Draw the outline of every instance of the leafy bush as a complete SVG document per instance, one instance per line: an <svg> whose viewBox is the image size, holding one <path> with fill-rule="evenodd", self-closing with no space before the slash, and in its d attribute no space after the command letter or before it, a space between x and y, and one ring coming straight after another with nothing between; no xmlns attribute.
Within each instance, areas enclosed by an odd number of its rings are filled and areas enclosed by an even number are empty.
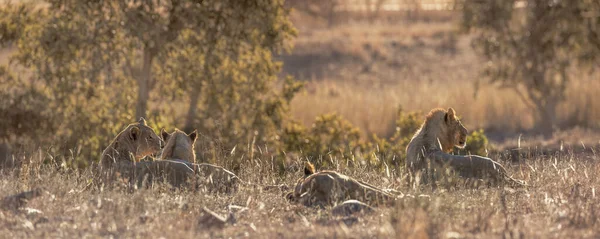
<svg viewBox="0 0 600 239"><path fill-rule="evenodd" d="M396 132L392 139L397 142L404 147L406 147L414 135L416 131L420 128L423 121L422 112L411 112L405 113L401 106L399 107L397 115L396 124Z"/></svg>
<svg viewBox="0 0 600 239"><path fill-rule="evenodd" d="M395 131L393 135L390 139L380 138L375 135L372 136L372 141L373 145L371 154L377 157L378 161L384 162L389 165L394 165L396 168L404 165L406 147L412 138L415 132L420 128L422 121L421 112L405 112L402 107L399 107L397 112L395 124Z"/></svg>
<svg viewBox="0 0 600 239"><path fill-rule="evenodd" d="M340 162L351 165L355 163L355 153L360 152L365 149L365 145L361 138L359 129L335 113L322 115L317 117L310 129L307 129L303 126L295 122L289 123L284 131L283 141L285 145L285 149L292 152L299 152L305 157L318 167L325 166L332 166Z"/></svg>
<svg viewBox="0 0 600 239"><path fill-rule="evenodd" d="M244 5L236 1L207 1L201 5L189 1L140 2L133 5L116 1L88 2L70 1L49 1L48 7L38 11L35 5L10 5L0 8L0 46L12 44L18 47L11 59L11 66L0 69L0 95L13 100L0 102L0 116L4 116L0 136L12 135L31 138L35 141L53 146L53 156L77 154L75 158L89 161L76 164L82 167L97 159L113 137L126 125L137 120L135 115L144 115L155 130L163 127L170 129L185 122L187 128L197 128L210 142L209 152L214 155L236 148L243 153L254 151L254 145L271 145L275 152L280 149L279 137L284 123L288 116L289 102L303 86L290 78L279 81L281 64L273 58L273 53L289 49L289 39L295 35L295 30L288 18L289 9L284 8L283 1L251 1ZM188 113L182 112L173 103L191 102ZM37 132L13 132L19 124ZM241 162L219 162L233 164L234 168ZM276 90L280 82L284 84L281 90Z"/></svg>
<svg viewBox="0 0 600 239"><path fill-rule="evenodd" d="M483 129L474 131L467 136L466 147L463 149L454 148L454 154L466 155L468 154L485 156L487 155L488 139L483 130Z"/></svg>
<svg viewBox="0 0 600 239"><path fill-rule="evenodd" d="M390 139L373 135L367 140L362 139L359 129L346 120L335 114L326 114L318 117L309 130L297 122L289 122L285 128L282 138L285 152L298 152L319 167L340 163L351 165L358 163L377 168L381 168L393 166L397 168L404 165L406 147L421 124L421 112L404 112L402 108L398 109L395 132Z"/></svg>
<svg viewBox="0 0 600 239"><path fill-rule="evenodd" d="M158 21L136 22L137 17L147 16L138 12L155 8L123 6L117 11L107 10L119 6L110 1L87 3L71 1L51 1L47 10L34 11L32 6L0 8L0 46L13 44L18 47L8 67L0 67L0 98L11 100L0 101L0 141L15 136L28 139L39 145L50 145L52 158L68 155L73 159L68 165L83 167L96 160L113 137L126 125L137 120L134 115L145 115L150 125L156 130L184 125L186 132L196 128L201 134L198 150L198 161L217 163L237 172L245 162L258 163L265 157L282 164L286 152L298 154L319 166L331 166L365 164L375 167L402 166L406 146L422 122L421 113L398 110L394 133L390 138L374 135L364 140L358 128L335 113L322 115L308 128L290 119L290 101L304 86L290 77L280 80L281 63L274 58L274 53L290 48L288 40L296 34L281 0L259 1L255 4L240 5L237 1L210 1L205 4L191 6L189 1L182 1L174 11L212 11L218 16L208 17L204 14L195 14L189 19L162 19L162 17L177 16L176 12L156 15ZM471 135L468 151L480 153L488 142L482 132ZM172 28L156 28L157 24L174 24Z"/></svg>

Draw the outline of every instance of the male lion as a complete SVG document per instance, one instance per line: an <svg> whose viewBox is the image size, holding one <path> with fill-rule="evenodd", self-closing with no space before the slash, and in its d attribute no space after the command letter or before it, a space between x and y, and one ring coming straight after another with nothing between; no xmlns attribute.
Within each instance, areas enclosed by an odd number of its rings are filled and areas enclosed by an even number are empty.
<svg viewBox="0 0 600 239"><path fill-rule="evenodd" d="M186 186L190 183L200 186L206 186L209 191L223 191L228 192L236 190L240 180L235 174L219 166L208 164L196 164L191 162L195 161L194 145L197 137L196 131L187 134L177 129L171 134L167 133L163 129L160 134L166 142L165 147L161 156L161 160L141 162L136 165L138 187L142 187L144 183L150 187L154 181L162 181L167 182L175 187L179 187Z"/></svg>
<svg viewBox="0 0 600 239"><path fill-rule="evenodd" d="M406 167L415 184L426 183L429 179L433 177L435 171L440 169L445 166L455 171L459 175L468 178L490 179L491 182L500 183L508 183L514 185L524 185L524 183L509 176L503 166L489 158L475 155L464 156L454 155L450 154L454 146L464 148L466 143L467 130L456 116L454 109L450 108L447 111L443 109L435 109L430 111L421 127L414 135L407 147L407 152Z"/></svg>
<svg viewBox="0 0 600 239"><path fill-rule="evenodd" d="M306 206L317 206L321 207L338 204L350 199L358 200L371 205L389 204L393 202L394 196L376 187L339 173L332 171L321 171L315 173L314 167L311 163L306 163L304 171L305 174L303 178L299 179L293 192L287 193L286 198L292 202L300 203Z"/></svg>
<svg viewBox="0 0 600 239"><path fill-rule="evenodd" d="M99 163L101 173L105 180L114 179L114 173L117 172L124 177L130 177L136 161L140 161L144 157L158 153L162 149L163 142L156 134L152 128L148 127L144 118L140 118L138 122L129 125L115 137L115 138L103 152L101 159Z"/></svg>

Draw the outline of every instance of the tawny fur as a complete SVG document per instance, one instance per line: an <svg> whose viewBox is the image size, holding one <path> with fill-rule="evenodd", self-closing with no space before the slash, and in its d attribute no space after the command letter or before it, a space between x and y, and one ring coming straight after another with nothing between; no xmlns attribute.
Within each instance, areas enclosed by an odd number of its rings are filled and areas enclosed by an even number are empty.
<svg viewBox="0 0 600 239"><path fill-rule="evenodd" d="M187 161L195 163L196 157L194 147L195 142L197 133L195 131L189 134L189 135L180 130L176 129L170 134L169 134L163 130L165 129L161 130L161 135L166 143L161 156L162 159L178 159Z"/></svg>
<svg viewBox="0 0 600 239"><path fill-rule="evenodd" d="M454 110L450 108L448 111L441 109L435 109L429 112L424 122L411 140L407 147L407 152L406 167L411 174L416 174L427 168L427 161L425 160L425 156L432 152L441 151L446 153L450 153L455 145L459 145L460 140L466 141L467 130L454 115Z"/></svg>
<svg viewBox="0 0 600 239"><path fill-rule="evenodd" d="M200 189L205 189L210 192L233 192L237 190L241 180L233 173L219 166L208 164L196 164L181 160L157 160L155 161L148 161L137 163L136 167L137 175L136 179L138 188L145 187L151 187L156 182L165 182L176 188L186 188L195 190Z"/></svg>
<svg viewBox="0 0 600 239"><path fill-rule="evenodd" d="M364 202L370 205L392 204L394 200L394 196L374 186L339 173L332 171L326 171L314 172L314 168L311 164L307 164L304 169L305 175L303 178L299 179L293 192L288 193L286 197L290 201L302 204L306 206L317 206L321 207L338 204L350 199Z"/></svg>
<svg viewBox="0 0 600 239"><path fill-rule="evenodd" d="M144 119L140 118L138 122L129 125L115 137L109 145L103 152L102 156L99 163L99 175L105 184L116 179L117 174L126 179L132 179L136 162L147 156L155 154L159 152L163 143L161 139L156 134L152 128L148 127Z"/></svg>
<svg viewBox="0 0 600 239"><path fill-rule="evenodd" d="M138 122L129 125L115 137L109 145L103 152L100 163L103 166L109 166L115 163L125 161L129 162L134 161L138 161L144 157L158 153L161 149L161 145L163 142L156 134L153 129L147 126L145 121L142 117Z"/></svg>
<svg viewBox="0 0 600 239"><path fill-rule="evenodd" d="M236 175L220 166L208 164L194 164L195 159L194 146L197 135L196 131L189 134L176 130L173 133L169 134L162 130L161 135L167 142L160 160L149 162L141 162L136 165L137 179L138 188L144 185L151 186L155 182L166 182L175 187L183 187L196 186L192 188L205 188L209 191L231 192L236 190L240 181Z"/></svg>
<svg viewBox="0 0 600 239"><path fill-rule="evenodd" d="M453 155L449 154L452 150L454 146L461 147L465 146L467 131L466 129L455 116L455 111L451 108L446 111L442 109L434 109L427 116L421 127L416 133L407 147L407 152L406 167L412 179L412 182L416 184L429 182L429 179L433 179L434 172L441 172L445 168L449 167L460 176L468 178L488 179L492 182L499 184L507 183L518 186L525 185L522 181L516 180L510 177L503 166L489 158L473 155L465 156Z"/></svg>

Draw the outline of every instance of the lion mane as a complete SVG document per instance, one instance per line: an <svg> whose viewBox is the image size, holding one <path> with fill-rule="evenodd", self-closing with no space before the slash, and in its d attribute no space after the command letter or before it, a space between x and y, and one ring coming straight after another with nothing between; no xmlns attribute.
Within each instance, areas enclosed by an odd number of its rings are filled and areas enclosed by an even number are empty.
<svg viewBox="0 0 600 239"><path fill-rule="evenodd" d="M440 109L434 109L430 111L421 127L414 135L407 147L406 169L407 169L412 182L416 185L433 181L436 172L441 172L443 168L450 168L460 176L467 178L488 179L492 182L499 184L508 183L514 185L526 185L522 181L514 179L508 175L504 167L499 163L489 158L475 155L460 156L450 154L454 146L464 148L466 143L467 130L456 116L454 109L450 108L448 110Z"/></svg>

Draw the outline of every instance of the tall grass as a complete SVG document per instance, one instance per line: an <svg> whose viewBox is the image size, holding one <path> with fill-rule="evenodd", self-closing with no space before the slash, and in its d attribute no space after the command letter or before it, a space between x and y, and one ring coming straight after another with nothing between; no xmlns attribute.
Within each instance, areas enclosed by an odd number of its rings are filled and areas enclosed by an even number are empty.
<svg viewBox="0 0 600 239"><path fill-rule="evenodd" d="M294 117L308 125L320 114L337 112L368 134L388 135L392 133L396 108L400 106L405 110L426 112L435 107L454 107L467 126L473 129L483 128L499 132L507 132L515 135L533 128L535 123L535 114L512 89L501 89L489 84L482 71L486 64L470 46L471 36L459 33L457 22L385 25L350 24L330 29L306 29L300 32L294 52L282 57L286 71L308 82L306 93L296 97L291 106ZM559 107L557 115L559 129L568 129L575 126L590 128L600 128L600 102L594 99L600 88L600 72L573 68L570 73L572 80L568 87L566 99Z"/></svg>
<svg viewBox="0 0 600 239"><path fill-rule="evenodd" d="M504 163L512 176L528 181L530 187L522 189L500 188L472 188L460 186L414 189L406 187L400 174L387 176L379 172L360 168L340 169L341 172L382 188L393 188L403 193L391 207L379 207L373 214L338 217L332 215L328 208L324 210L289 204L279 190L264 190L251 184L243 185L236 194L219 194L173 190L166 187L130 191L118 188L99 190L87 189L91 171L65 171L51 164L43 164L39 159L44 152L31 152L29 163L16 170L3 169L0 173L0 196L6 196L34 188L42 188L44 193L19 208L0 208L0 232L5 238L72 237L220 238L239 237L262 238L332 238L376 237L381 238L479 238L502 237L515 238L546 237L593 237L599 233L600 217L597 212L600 201L596 191L600 186L600 180L595 174L600 168L597 154L557 153L545 156L532 149L521 165L509 165L500 155L493 155ZM245 181L255 183L284 183L290 185L302 174L301 170L281 176L271 169L268 158L258 158L254 162L246 164L239 176ZM224 216L233 213L236 223L220 228L205 228L200 219L204 214L204 207Z"/></svg>
<svg viewBox="0 0 600 239"><path fill-rule="evenodd" d="M515 133L533 128L535 123L534 112L523 103L516 93L508 89L500 89L489 85L481 87L476 91L473 83L462 81L442 80L433 82L413 81L404 81L396 84L383 86L361 85L351 82L326 80L309 82L307 92L296 97L292 103L292 113L295 118L308 125L312 123L317 115L332 112L336 112L369 134L388 135L393 132L396 112L400 105L404 110L425 112L436 107L454 107L467 126L472 129L483 128L502 130ZM600 117L600 102L594 99L595 94L599 94L600 82L596 80L597 75L593 75L574 80L568 89L567 100L560 105L557 116L560 125L567 128L578 125L585 127L599 127Z"/></svg>

